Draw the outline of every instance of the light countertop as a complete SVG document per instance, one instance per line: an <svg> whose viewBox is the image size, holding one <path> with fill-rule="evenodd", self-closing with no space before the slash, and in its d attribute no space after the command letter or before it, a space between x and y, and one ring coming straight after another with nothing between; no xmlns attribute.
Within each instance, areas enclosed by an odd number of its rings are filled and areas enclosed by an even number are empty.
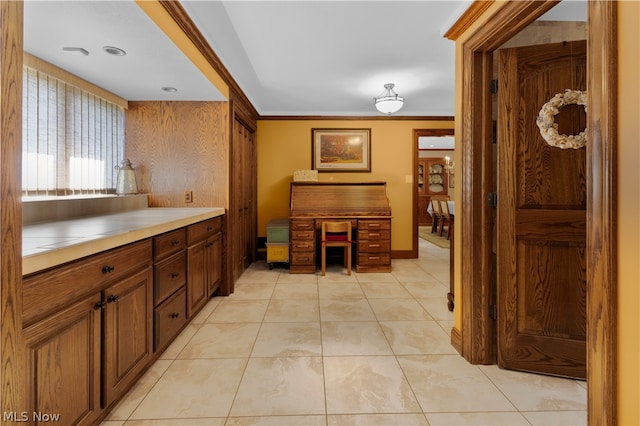
<svg viewBox="0 0 640 426"><path fill-rule="evenodd" d="M23 276L70 261L124 245L224 214L224 208L146 208L119 213L27 225L23 227Z"/></svg>

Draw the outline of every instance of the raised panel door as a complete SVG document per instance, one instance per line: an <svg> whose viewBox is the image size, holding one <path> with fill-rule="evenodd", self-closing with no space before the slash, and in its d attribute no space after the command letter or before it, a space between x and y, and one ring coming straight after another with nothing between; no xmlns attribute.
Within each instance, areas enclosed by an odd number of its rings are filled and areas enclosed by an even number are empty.
<svg viewBox="0 0 640 426"><path fill-rule="evenodd" d="M145 367L153 351L153 279L152 268L147 268L110 287L103 292L103 300L106 304L104 310L103 339L103 392L102 396L103 406L107 406L126 391L137 377L138 373Z"/></svg>
<svg viewBox="0 0 640 426"><path fill-rule="evenodd" d="M27 380L31 390L28 394L28 406L26 410L31 420L32 413L44 413L54 415L59 415L58 422L65 425L92 424L100 414L100 362L101 326L100 293L96 293L79 301L40 321L24 330L27 353Z"/></svg>

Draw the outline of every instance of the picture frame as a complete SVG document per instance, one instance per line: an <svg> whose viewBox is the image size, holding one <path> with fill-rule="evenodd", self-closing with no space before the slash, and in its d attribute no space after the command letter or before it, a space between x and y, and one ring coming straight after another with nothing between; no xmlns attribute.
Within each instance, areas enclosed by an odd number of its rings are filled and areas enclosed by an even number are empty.
<svg viewBox="0 0 640 426"><path fill-rule="evenodd" d="M324 129L312 128L312 169L322 172L371 172L371 128L351 129Z"/></svg>

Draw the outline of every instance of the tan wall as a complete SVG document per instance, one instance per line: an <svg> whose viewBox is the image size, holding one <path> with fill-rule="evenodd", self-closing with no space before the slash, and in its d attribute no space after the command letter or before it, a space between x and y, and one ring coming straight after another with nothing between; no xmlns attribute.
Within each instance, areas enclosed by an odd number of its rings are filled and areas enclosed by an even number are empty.
<svg viewBox="0 0 640 426"><path fill-rule="evenodd" d="M311 128L371 128L371 173L319 173L319 180L324 181L348 182L361 181L387 181L387 193L392 211L392 250L412 250L412 221L414 185L412 181L413 173L413 159L415 148L413 129L448 129L453 127L453 121L396 120L259 120L257 136L258 160L258 236L266 236L266 225L270 219L289 217L289 189L294 169L311 169Z"/></svg>
<svg viewBox="0 0 640 426"><path fill-rule="evenodd" d="M640 370L640 271L638 264L640 258L640 172L638 166L640 162L640 120L640 109L638 99L640 99L640 86L638 77L640 73L640 2L636 1L618 2L619 45L618 50L618 95L619 99L618 118L618 244L618 418L620 425L640 425L640 390L639 386Z"/></svg>
<svg viewBox="0 0 640 426"><path fill-rule="evenodd" d="M135 167L140 192L149 193L149 206L154 207L228 207L229 142L228 117L228 104L224 102L130 102L125 121L126 156L131 160ZM184 192L188 190L193 191L193 203L184 203Z"/></svg>

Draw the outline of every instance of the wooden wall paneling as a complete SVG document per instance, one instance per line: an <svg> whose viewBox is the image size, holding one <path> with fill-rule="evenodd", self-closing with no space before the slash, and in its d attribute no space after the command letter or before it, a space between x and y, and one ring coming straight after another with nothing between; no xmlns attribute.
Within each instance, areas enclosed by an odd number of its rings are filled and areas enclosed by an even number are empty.
<svg viewBox="0 0 640 426"><path fill-rule="evenodd" d="M21 315L22 311L22 230L21 179L20 171L22 144L22 73L23 39L23 2L3 1L0 5L0 171L0 198L1 202L0 215L0 239L1 243L0 258L0 322L1 326L0 345L0 405L4 413L11 412L21 412L26 408L25 345L22 333Z"/></svg>
<svg viewBox="0 0 640 426"><path fill-rule="evenodd" d="M587 81L587 103L589 107L587 117L588 138L587 147L587 295L587 315L588 321L587 336L588 424L611 426L618 424L617 342L617 324L618 320L617 301L617 189L618 184L617 157L617 53L617 3L608 1L589 1L588 6Z"/></svg>
<svg viewBox="0 0 640 426"><path fill-rule="evenodd" d="M155 207L206 207L217 206L228 207L227 193L228 179L228 132L226 128L228 109L226 103L218 102L131 102L126 114L125 136L126 140L126 154L137 169L137 175L141 191L149 193L149 205ZM184 193L188 190L193 191L193 203L184 203Z"/></svg>

